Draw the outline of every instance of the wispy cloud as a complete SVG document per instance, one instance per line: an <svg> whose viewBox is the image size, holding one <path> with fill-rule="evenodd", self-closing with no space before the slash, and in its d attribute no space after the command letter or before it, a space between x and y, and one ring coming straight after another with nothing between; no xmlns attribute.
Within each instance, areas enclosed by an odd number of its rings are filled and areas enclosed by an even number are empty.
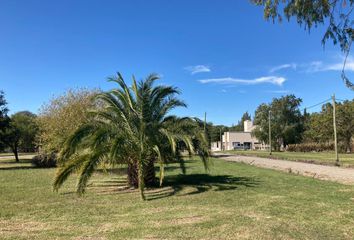
<svg viewBox="0 0 354 240"><path fill-rule="evenodd" d="M313 72L332 71L341 71L343 68L344 60L342 60L342 61L334 63L328 64L329 63L324 63L321 61L316 61L312 62L306 66L306 71L309 72ZM345 70L348 71L354 71L354 59L352 58L348 58L345 66Z"/></svg>
<svg viewBox="0 0 354 240"><path fill-rule="evenodd" d="M269 70L270 73L276 72L284 69L288 69L290 68L294 70L296 70L297 66L297 64L293 63L289 64L284 64L277 66L274 67Z"/></svg>
<svg viewBox="0 0 354 240"><path fill-rule="evenodd" d="M271 93L280 94L285 94L289 93L289 90L270 90L265 92Z"/></svg>
<svg viewBox="0 0 354 240"><path fill-rule="evenodd" d="M281 86L286 80L286 79L282 77L272 76L264 76L266 77L261 77L253 79L243 79L227 77L228 78L217 78L207 79L197 80L201 83L205 84L209 83L226 84L238 84L251 85L255 85L267 83L276 85Z"/></svg>
<svg viewBox="0 0 354 240"><path fill-rule="evenodd" d="M210 66L204 65L198 65L194 66L190 66L183 68L188 71L193 75L197 73L207 72L211 72L211 70Z"/></svg>

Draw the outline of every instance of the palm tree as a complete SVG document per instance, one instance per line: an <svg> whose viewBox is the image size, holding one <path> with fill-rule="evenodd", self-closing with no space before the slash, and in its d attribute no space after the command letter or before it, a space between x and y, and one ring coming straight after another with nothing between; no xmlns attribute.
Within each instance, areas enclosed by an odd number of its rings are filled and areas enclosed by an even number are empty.
<svg viewBox="0 0 354 240"><path fill-rule="evenodd" d="M118 88L97 95L97 109L92 112L92 118L90 122L82 126L68 138L60 154L60 158L63 164L58 170L54 182L53 187L56 192L71 174L77 172L78 176L77 192L80 194L84 193L87 182L97 167L104 163L127 165L128 183L131 187L139 187L142 199L145 199L143 187L155 185L155 163L159 163L159 178L161 187L164 177L164 165L170 162L178 161L184 174L185 172L184 163L180 153L185 150L191 155L198 154L201 158L206 169L208 168L208 146L205 135L194 118L180 118L168 114L171 110L177 107L186 107L185 103L175 97L180 93L177 88L169 86L152 86L159 77L154 74L150 75L144 80L137 82L133 76L132 86L128 87L120 73L108 80L118 84Z"/></svg>

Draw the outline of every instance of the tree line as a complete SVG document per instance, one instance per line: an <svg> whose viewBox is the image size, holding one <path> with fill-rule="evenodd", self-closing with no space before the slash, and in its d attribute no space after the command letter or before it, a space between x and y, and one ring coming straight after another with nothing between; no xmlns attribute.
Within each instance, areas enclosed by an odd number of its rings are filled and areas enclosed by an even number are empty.
<svg viewBox="0 0 354 240"><path fill-rule="evenodd" d="M263 142L269 144L269 122L270 120L272 146L276 151L286 150L291 146L295 144L299 145L314 144L318 144L317 151L333 149L334 134L333 127L333 105L330 103L323 104L320 111L310 113L305 109L301 109L302 98L298 98L294 95L287 95L279 98L275 98L269 103L263 103L258 106L254 114L253 123L258 126L251 132L258 139ZM339 149L342 152L353 152L354 128L354 99L350 100L340 101L336 101L336 117L337 133ZM227 131L243 131L243 122L251 119L250 113L246 112L238 123L231 127L219 125L208 124L208 130L210 142L220 141L220 133ZM307 148L295 148L305 152ZM313 148L308 147L310 152Z"/></svg>

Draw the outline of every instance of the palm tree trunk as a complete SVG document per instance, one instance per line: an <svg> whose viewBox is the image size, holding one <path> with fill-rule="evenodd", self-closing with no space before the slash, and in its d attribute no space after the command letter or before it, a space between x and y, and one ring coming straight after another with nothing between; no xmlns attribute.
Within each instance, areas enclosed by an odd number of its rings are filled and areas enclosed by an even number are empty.
<svg viewBox="0 0 354 240"><path fill-rule="evenodd" d="M155 169L153 160L150 160L147 165L143 165L144 179L144 186L151 187L156 186ZM128 184L130 187L137 188L139 187L139 176L138 165L136 161L132 162L129 162L128 165L127 173L128 177Z"/></svg>
<svg viewBox="0 0 354 240"><path fill-rule="evenodd" d="M138 181L139 183L138 176L138 168L136 160L128 163L127 176L128 174L128 184L129 186L134 188L138 188Z"/></svg>
<svg viewBox="0 0 354 240"><path fill-rule="evenodd" d="M138 183L141 196L142 200L145 200L144 189L145 186L144 181L144 172L142 159L140 159L138 165L138 181L139 179Z"/></svg>

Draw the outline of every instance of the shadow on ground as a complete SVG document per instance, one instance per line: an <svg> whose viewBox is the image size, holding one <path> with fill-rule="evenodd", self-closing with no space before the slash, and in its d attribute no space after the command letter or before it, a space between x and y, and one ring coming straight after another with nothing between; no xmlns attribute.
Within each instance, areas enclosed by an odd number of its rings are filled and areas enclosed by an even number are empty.
<svg viewBox="0 0 354 240"><path fill-rule="evenodd" d="M146 196L148 200L152 200L157 199L168 197L174 195L182 196L199 194L208 191L223 191L234 190L241 186L246 187L255 187L260 183L253 178L245 177L238 177L227 175L215 175L201 174L190 174L184 175L179 175L165 177L164 187L146 191Z"/></svg>
<svg viewBox="0 0 354 240"><path fill-rule="evenodd" d="M180 175L167 176L164 181L163 187L150 188L145 191L146 199L151 200L159 199L169 197L174 195L179 196L194 195L209 191L225 191L234 190L240 187L256 187L261 182L254 178L246 177L237 177L229 175L220 175L196 174L186 174L188 175L178 174ZM118 194L135 193L139 190L129 188L127 185L126 179L117 177L110 180L93 181L88 185L89 189L101 194Z"/></svg>
<svg viewBox="0 0 354 240"><path fill-rule="evenodd" d="M31 165L31 159L21 159L19 160L21 161L17 162L13 159L14 160L10 159L3 160L5 159L0 159L0 170L13 170L26 169L30 169L35 167Z"/></svg>

